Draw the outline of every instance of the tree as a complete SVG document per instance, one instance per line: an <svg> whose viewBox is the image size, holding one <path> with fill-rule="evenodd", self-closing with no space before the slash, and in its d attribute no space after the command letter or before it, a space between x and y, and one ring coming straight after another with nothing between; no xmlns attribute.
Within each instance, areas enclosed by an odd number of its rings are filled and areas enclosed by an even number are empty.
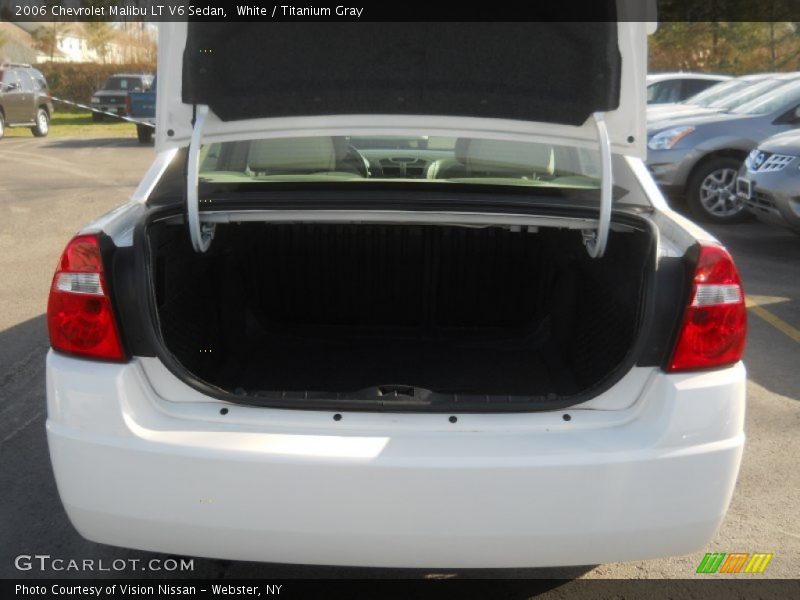
<svg viewBox="0 0 800 600"><path fill-rule="evenodd" d="M784 22L718 22L697 21L693 22L660 22L658 30L650 39L649 66L650 71L682 70L726 73L734 75L775 70L780 71L796 69L800 66L800 37L796 23Z"/></svg>
<svg viewBox="0 0 800 600"><path fill-rule="evenodd" d="M87 43L89 47L95 51L102 62L105 64L110 44L115 35L113 30L107 22L97 21L89 21L85 25L87 36Z"/></svg>
<svg viewBox="0 0 800 600"><path fill-rule="evenodd" d="M59 40L67 30L67 23L53 21L48 23L42 23L40 27L32 33L34 46L40 52L48 56L51 63L54 59Z"/></svg>

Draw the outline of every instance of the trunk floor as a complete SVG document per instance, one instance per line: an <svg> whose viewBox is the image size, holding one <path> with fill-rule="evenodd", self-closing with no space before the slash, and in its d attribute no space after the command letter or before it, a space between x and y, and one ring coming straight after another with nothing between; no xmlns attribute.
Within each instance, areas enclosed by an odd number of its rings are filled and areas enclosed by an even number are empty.
<svg viewBox="0 0 800 600"><path fill-rule="evenodd" d="M229 391L239 388L249 391L308 391L351 392L371 387L389 385L413 386L443 393L506 395L537 395L574 393L576 387L568 373L559 368L548 368L543 357L547 349L534 350L519 341L471 341L392 339L312 339L281 335L269 335L249 343L222 365L211 382Z"/></svg>

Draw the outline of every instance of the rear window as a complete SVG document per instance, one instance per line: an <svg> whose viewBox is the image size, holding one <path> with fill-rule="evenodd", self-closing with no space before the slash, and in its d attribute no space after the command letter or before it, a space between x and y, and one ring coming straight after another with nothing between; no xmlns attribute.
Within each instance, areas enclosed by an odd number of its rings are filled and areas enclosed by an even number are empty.
<svg viewBox="0 0 800 600"><path fill-rule="evenodd" d="M48 89L47 85L46 80L43 74L37 70L33 69L29 71L34 83L34 87L36 91L45 91Z"/></svg>
<svg viewBox="0 0 800 600"><path fill-rule="evenodd" d="M698 79L688 79L684 81L684 96L692 96L716 84L718 82L714 80Z"/></svg>
<svg viewBox="0 0 800 600"><path fill-rule="evenodd" d="M599 155L596 150L551 144L482 139L427 136L347 136L343 137L305 137L251 140L206 144L201 151L200 176L201 184L232 184L289 181L307 182L316 181L402 181L427 182L433 185L460 183L590 189L599 189Z"/></svg>
<svg viewBox="0 0 800 600"><path fill-rule="evenodd" d="M681 80L665 80L650 84L647 88L647 103L673 103L680 100L681 92Z"/></svg>

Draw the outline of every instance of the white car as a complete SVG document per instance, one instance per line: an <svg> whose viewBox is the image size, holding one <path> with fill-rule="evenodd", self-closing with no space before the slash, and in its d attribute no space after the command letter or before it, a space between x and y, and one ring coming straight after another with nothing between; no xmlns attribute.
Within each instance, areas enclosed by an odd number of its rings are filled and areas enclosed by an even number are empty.
<svg viewBox="0 0 800 600"><path fill-rule="evenodd" d="M671 104L680 102L688 99L703 91L723 82L730 81L732 77L724 75L684 72L674 72L670 73L659 73L647 75L647 101L649 105Z"/></svg>
<svg viewBox="0 0 800 600"><path fill-rule="evenodd" d="M224 559L314 564L407 567L526 567L593 564L682 554L704 548L720 525L732 496L744 445L745 369L742 363L746 324L743 290L730 255L713 237L669 209L645 167L646 24L621 20L617 23L235 24L162 23L159 51L157 158L129 202L87 226L68 244L54 277L47 314L52 348L47 357L48 441L60 497L74 527L88 540L137 549Z"/></svg>

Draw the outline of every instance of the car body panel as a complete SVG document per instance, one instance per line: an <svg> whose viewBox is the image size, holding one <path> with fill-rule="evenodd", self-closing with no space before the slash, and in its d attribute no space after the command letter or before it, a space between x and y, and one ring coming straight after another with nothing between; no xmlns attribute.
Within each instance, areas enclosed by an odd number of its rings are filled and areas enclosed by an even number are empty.
<svg viewBox="0 0 800 600"><path fill-rule="evenodd" d="M678 71L674 72L648 73L646 80L647 84L657 83L662 81L678 79L687 80L703 80L720 82L729 80L733 78L732 76L721 74L699 73L691 72Z"/></svg>
<svg viewBox="0 0 800 600"><path fill-rule="evenodd" d="M5 120L7 124L11 125L28 120L25 109L25 94L21 87L21 82L16 69L5 69L3 72L2 87L0 90L0 103L5 114Z"/></svg>
<svg viewBox="0 0 800 600"><path fill-rule="evenodd" d="M670 375L655 371L631 408L607 412L573 407L568 423L559 412L507 415L462 415L454 425L444 415L350 414L336 422L328 412L275 410L231 405L221 402L175 405L157 396L137 361L125 365L97 364L51 353L48 357L48 439L59 491L73 525L88 539L132 548L228 559L344 565L410 567L526 567L589 564L699 551L715 532L731 500L744 440L744 367L740 364L710 373Z"/></svg>

